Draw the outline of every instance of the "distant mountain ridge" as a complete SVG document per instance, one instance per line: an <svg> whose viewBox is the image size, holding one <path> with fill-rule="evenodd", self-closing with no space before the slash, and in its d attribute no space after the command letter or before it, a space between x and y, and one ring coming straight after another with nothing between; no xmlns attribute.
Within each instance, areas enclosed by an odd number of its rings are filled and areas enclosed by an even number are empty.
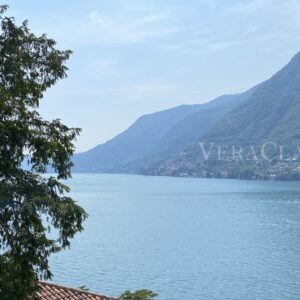
<svg viewBox="0 0 300 300"><path fill-rule="evenodd" d="M89 151L75 155L73 160L75 165L74 167L74 171L83 172L105 172L126 171L126 167L150 152L154 146L168 131L175 124L189 114L195 112L199 109L199 105L183 105L164 111L142 116L132 125L126 130L112 139L103 144L97 146Z"/></svg>
<svg viewBox="0 0 300 300"><path fill-rule="evenodd" d="M251 96L247 102L233 110L219 123L205 134L204 139L224 142L245 143L261 143L265 141L273 141L285 143L300 142L300 121L299 117L300 109L300 52L298 52L285 67L259 86Z"/></svg>
<svg viewBox="0 0 300 300"><path fill-rule="evenodd" d="M269 152L270 159L262 161L237 161L229 158L229 161L220 161L216 159L205 162L201 156L201 150L199 146L187 147L183 153L178 153L145 171L148 174L161 175L222 177L256 179L300 179L300 98L300 53L297 53L286 66L269 79L258 86L253 92L248 99L230 111L218 122L209 128L201 138L201 143L220 145L224 148L237 147L252 147L258 154L265 143L272 143Z"/></svg>
<svg viewBox="0 0 300 300"><path fill-rule="evenodd" d="M74 156L74 172L113 172L140 173L156 175L177 175L181 174L195 176L217 176L221 174L226 177L230 173L232 177L239 177L240 167L248 177L260 177L252 170L245 170L244 166L234 167L234 172L228 172L228 164L218 169L217 162L206 165L199 161L199 151L198 142L203 141L207 143L213 142L225 145L256 145L268 141L283 143L290 147L298 145L300 141L300 54L298 52L286 66L269 79L241 94L221 96L205 104L185 105L141 117L125 131L105 144L100 145L89 151ZM272 177L276 171L276 167L259 165L259 172L265 172L266 168L273 169ZM209 172L208 168L214 168L214 172ZM298 166L293 165L294 170L298 170ZM206 168L204 172L199 169Z"/></svg>
<svg viewBox="0 0 300 300"><path fill-rule="evenodd" d="M73 160L74 165L73 172L123 172L136 173L141 169L146 167L192 145L200 138L207 128L215 124L229 111L234 107L248 98L252 94L253 88L245 93L234 95L224 95L204 104L184 105L140 117L135 123L122 133L107 142L96 147L86 152L75 155Z"/></svg>

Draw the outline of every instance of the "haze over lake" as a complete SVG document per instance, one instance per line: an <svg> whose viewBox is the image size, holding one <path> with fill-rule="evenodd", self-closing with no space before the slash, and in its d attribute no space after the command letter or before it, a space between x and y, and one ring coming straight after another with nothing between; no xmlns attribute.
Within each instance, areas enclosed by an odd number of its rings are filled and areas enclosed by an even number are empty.
<svg viewBox="0 0 300 300"><path fill-rule="evenodd" d="M89 218L85 224L85 231L81 234L77 235L70 250L51 257L51 264L55 282L60 282L73 287L86 286L92 291L116 296L126 289L148 288L160 293L159 299L169 300L184 299L261 299L265 300L300 299L300 184L295 182L276 182L158 177L147 177L131 175L88 174L75 174L70 183L73 197L89 212Z"/></svg>

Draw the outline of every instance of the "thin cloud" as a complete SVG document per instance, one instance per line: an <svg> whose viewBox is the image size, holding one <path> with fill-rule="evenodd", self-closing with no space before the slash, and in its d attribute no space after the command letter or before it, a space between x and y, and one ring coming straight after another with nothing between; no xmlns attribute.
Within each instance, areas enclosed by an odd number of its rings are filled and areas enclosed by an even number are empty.
<svg viewBox="0 0 300 300"><path fill-rule="evenodd" d="M161 13L157 13L143 16L136 21L135 23L140 25L144 25L151 24L167 20L170 16L170 13L168 12L165 12Z"/></svg>
<svg viewBox="0 0 300 300"><path fill-rule="evenodd" d="M151 94L156 93L160 93L167 92L171 90L173 90L173 86L167 85L137 85L139 86L134 86L128 89L128 91L142 93L149 93Z"/></svg>
<svg viewBox="0 0 300 300"><path fill-rule="evenodd" d="M94 11L90 13L89 18L98 25L104 29L108 29L110 27L114 24L114 21L112 19L105 17L101 16L97 11Z"/></svg>
<svg viewBox="0 0 300 300"><path fill-rule="evenodd" d="M245 2L240 2L231 6L230 5L226 11L229 14L244 14L248 15L253 14L264 11L264 10L272 7L272 2L271 4L270 0L253 0Z"/></svg>
<svg viewBox="0 0 300 300"><path fill-rule="evenodd" d="M91 90L90 86L76 87L65 87L63 91L59 90L55 92L64 94L65 95L87 95L89 96L94 95L113 94L120 95L125 93L128 95L132 95L136 94L137 96L144 95L150 96L156 94L160 94L175 90L175 87L171 85L161 84L145 84L128 86L129 87L122 87L100 88L95 88ZM52 93L55 93L53 90Z"/></svg>
<svg viewBox="0 0 300 300"><path fill-rule="evenodd" d="M214 8L216 5L215 1L213 0L203 0L203 3L211 8Z"/></svg>
<svg viewBox="0 0 300 300"><path fill-rule="evenodd" d="M93 59L95 60L92 60L88 63L86 65L86 71L89 73L91 73L98 77L101 76L113 75L117 72L116 69L116 62L109 60Z"/></svg>
<svg viewBox="0 0 300 300"><path fill-rule="evenodd" d="M179 30L178 28L161 23L169 18L170 14L168 12L162 13L157 13L143 16L136 19L132 17L126 19L114 18L109 17L100 15L96 10L90 13L89 17L91 21L94 25L94 29L96 33L96 36L104 42L117 43L136 43L143 42L149 39L159 38L177 33Z"/></svg>

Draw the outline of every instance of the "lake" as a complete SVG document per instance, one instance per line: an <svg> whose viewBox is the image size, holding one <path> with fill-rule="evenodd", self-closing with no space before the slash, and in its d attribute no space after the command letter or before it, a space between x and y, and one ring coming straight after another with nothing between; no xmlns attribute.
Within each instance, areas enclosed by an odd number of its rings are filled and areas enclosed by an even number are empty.
<svg viewBox="0 0 300 300"><path fill-rule="evenodd" d="M159 293L158 299L168 300L187 299L260 299L273 300L300 299L300 182L273 182L161 177L147 177L131 175L75 174L69 184L72 189L72 195L89 214L89 218L85 223L85 231L77 236L72 242L71 249L50 257L55 282L74 287L85 285L91 290L103 294L117 296L126 289L136 290L142 288L151 289Z"/></svg>

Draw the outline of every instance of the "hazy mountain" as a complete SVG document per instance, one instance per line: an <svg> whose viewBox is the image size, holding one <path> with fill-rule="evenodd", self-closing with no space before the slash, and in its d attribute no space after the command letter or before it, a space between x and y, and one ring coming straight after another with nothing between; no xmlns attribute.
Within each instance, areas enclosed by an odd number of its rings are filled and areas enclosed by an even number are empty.
<svg viewBox="0 0 300 300"><path fill-rule="evenodd" d="M74 172L137 172L140 168L144 168L154 162L159 161L172 154L194 144L197 140L205 131L224 117L224 114L243 101L252 93L252 90L246 93L235 95L227 95L219 97L205 104L191 105L184 105L163 111L143 116L125 131L109 141L83 153L75 155L73 160L75 165Z"/></svg>
<svg viewBox="0 0 300 300"><path fill-rule="evenodd" d="M188 115L195 112L200 109L201 105L183 105L174 108L140 117L135 123L122 133L105 143L97 146L89 151L75 155L73 160L75 165L74 171L99 172L103 171L104 172L120 170L133 163L151 151L160 140L175 124Z"/></svg>
<svg viewBox="0 0 300 300"><path fill-rule="evenodd" d="M212 141L215 145L228 146L254 146L258 149L264 142L274 142L283 146L288 155L292 155L300 143L300 53L297 53L287 65L268 80L256 87L245 101L224 115L220 121L208 128L201 138L201 142L211 143ZM219 174L226 174L223 176L229 176L242 178L241 171L248 178L292 178L296 179L300 178L299 169L300 164L296 161L288 163L285 161L278 162L279 158L279 151L274 161L261 164L247 162L240 162L236 164L232 161L227 163L214 161L205 162L201 162L199 144L192 147L186 147L183 153L176 152L171 158L159 164L153 165L148 174L157 174L172 175L185 174L199 176L206 174L210 176L222 176ZM273 155L276 150L272 149L271 154ZM198 170L202 169L202 173Z"/></svg>
<svg viewBox="0 0 300 300"><path fill-rule="evenodd" d="M140 172L140 170L152 170L158 175L157 168L163 173L166 165L172 170L178 167L184 171L186 165L195 167L194 161L198 159L197 154L200 148L196 146L198 141L214 142L221 144L233 144L237 145L256 144L266 141L274 141L289 144L297 144L300 140L300 121L299 117L300 111L300 52L281 70L268 80L242 94L221 96L208 103L200 105L185 105L141 117L125 131L106 143L98 146L87 152L76 155L74 159L75 166L74 171L87 172Z"/></svg>
<svg viewBox="0 0 300 300"><path fill-rule="evenodd" d="M297 53L287 65L268 80L260 85L246 102L230 112L223 120L205 134L204 138L218 142L255 144L267 141L273 141L290 144L294 144L300 141L300 53Z"/></svg>
<svg viewBox="0 0 300 300"><path fill-rule="evenodd" d="M209 129L215 125L226 116L229 112L249 99L257 87L255 87L243 93L234 95L227 95L219 97L198 111L190 114L173 126L160 141L155 149L154 155L161 157L168 156L180 151L184 150L196 143L206 134Z"/></svg>

